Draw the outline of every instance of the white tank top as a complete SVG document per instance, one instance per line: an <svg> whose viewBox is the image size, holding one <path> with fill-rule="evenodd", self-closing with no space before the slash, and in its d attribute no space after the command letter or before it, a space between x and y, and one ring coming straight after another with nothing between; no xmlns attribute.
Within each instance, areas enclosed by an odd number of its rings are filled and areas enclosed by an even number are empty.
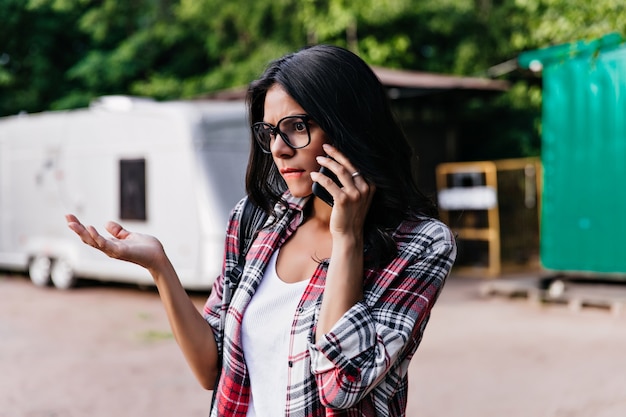
<svg viewBox="0 0 626 417"><path fill-rule="evenodd" d="M285 415L288 368L288 350L291 327L296 309L308 282L307 280L294 283L286 283L279 278L276 272L277 249L273 255L265 271L263 278L244 313L242 325L242 347L250 379L252 397L246 417L273 417Z"/></svg>

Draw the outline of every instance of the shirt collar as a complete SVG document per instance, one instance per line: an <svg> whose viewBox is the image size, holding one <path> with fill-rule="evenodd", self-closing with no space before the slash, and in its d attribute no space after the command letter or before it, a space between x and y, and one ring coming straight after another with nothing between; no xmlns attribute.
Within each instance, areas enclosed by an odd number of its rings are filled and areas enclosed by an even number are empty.
<svg viewBox="0 0 626 417"><path fill-rule="evenodd" d="M307 203L311 197L311 195L304 197L294 197L288 189L283 195L283 197L287 203L290 209L296 210L302 212Z"/></svg>

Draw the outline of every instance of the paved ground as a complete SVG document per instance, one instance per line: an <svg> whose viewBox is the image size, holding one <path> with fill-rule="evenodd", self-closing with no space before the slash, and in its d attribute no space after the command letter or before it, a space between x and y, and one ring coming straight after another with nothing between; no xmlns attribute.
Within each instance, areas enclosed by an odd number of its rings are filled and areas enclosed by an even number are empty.
<svg viewBox="0 0 626 417"><path fill-rule="evenodd" d="M423 342L411 365L408 417L626 417L626 314L612 315L607 308L585 308L575 313L562 305L533 305L525 300L500 297L482 298L479 293L480 280L452 276L435 310ZM36 288L23 276L0 276L0 417L194 417L207 416L210 393L197 386L173 339L156 293L135 288L87 284L68 292ZM204 296L193 296L199 307Z"/></svg>

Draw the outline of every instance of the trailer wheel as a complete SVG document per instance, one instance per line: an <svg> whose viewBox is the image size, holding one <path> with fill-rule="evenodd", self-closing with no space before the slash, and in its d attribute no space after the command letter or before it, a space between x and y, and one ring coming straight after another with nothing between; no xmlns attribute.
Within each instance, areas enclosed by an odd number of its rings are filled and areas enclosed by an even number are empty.
<svg viewBox="0 0 626 417"><path fill-rule="evenodd" d="M76 278L71 264L67 260L60 258L53 261L50 274L51 280L54 286L58 289L65 290L73 287L76 283Z"/></svg>
<svg viewBox="0 0 626 417"><path fill-rule="evenodd" d="M51 277L51 259L45 256L37 255L29 262L28 272L31 282L35 285L39 287L44 287L49 285Z"/></svg>

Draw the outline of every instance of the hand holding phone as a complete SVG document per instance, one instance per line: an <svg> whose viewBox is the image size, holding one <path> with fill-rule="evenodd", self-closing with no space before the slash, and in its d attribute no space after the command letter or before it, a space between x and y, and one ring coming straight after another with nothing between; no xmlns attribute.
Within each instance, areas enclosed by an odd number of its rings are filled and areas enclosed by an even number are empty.
<svg viewBox="0 0 626 417"><path fill-rule="evenodd" d="M314 182L312 188L313 194L315 195L332 207L334 205L334 201L332 196L322 185L317 182ZM330 178L340 187L342 187L342 185L339 181L336 175L329 169L325 167L321 167L319 172L325 175Z"/></svg>

